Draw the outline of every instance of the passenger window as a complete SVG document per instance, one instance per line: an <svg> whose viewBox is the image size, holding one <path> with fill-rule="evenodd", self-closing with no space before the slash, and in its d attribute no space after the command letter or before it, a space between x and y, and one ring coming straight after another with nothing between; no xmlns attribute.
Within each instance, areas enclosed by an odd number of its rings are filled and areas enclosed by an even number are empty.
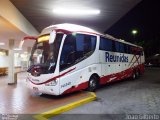
<svg viewBox="0 0 160 120"><path fill-rule="evenodd" d="M119 52L124 53L124 44L123 43L119 43Z"/></svg>
<svg viewBox="0 0 160 120"><path fill-rule="evenodd" d="M100 41L100 48L98 49L108 51L112 51L113 41L106 38L102 38L101 36Z"/></svg>
<svg viewBox="0 0 160 120"><path fill-rule="evenodd" d="M63 70L79 62L88 57L94 52L96 45L96 38L95 36L80 34L78 34L74 35L70 34L68 35L67 35L66 39L65 39L61 54L60 61L60 70Z"/></svg>
<svg viewBox="0 0 160 120"><path fill-rule="evenodd" d="M119 52L120 48L119 42L115 41L115 50L113 51L118 52Z"/></svg>
<svg viewBox="0 0 160 120"><path fill-rule="evenodd" d="M127 44L124 44L124 53L128 53L128 51Z"/></svg>
<svg viewBox="0 0 160 120"><path fill-rule="evenodd" d="M131 46L129 45L127 45L127 53L130 54L131 54Z"/></svg>
<svg viewBox="0 0 160 120"><path fill-rule="evenodd" d="M131 46L131 54L135 54L135 47L133 46Z"/></svg>
<svg viewBox="0 0 160 120"><path fill-rule="evenodd" d="M76 37L76 62L80 61L81 58L89 56L95 49L96 45L96 37L94 36L79 34L77 34Z"/></svg>
<svg viewBox="0 0 160 120"><path fill-rule="evenodd" d="M140 51L140 55L143 56L143 51Z"/></svg>
<svg viewBox="0 0 160 120"><path fill-rule="evenodd" d="M70 65L74 63L75 57L75 53L74 55L75 51L75 42L76 38L70 34L69 36L68 34L64 42L63 48L61 53L60 64L60 69L63 69L70 66Z"/></svg>

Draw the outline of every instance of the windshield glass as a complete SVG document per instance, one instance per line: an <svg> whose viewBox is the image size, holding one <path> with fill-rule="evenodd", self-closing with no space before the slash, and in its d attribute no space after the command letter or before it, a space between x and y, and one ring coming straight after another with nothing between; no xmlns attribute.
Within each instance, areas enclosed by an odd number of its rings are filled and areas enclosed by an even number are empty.
<svg viewBox="0 0 160 120"><path fill-rule="evenodd" d="M35 66L41 66L41 68L45 70L42 70L44 74L45 73L53 73L55 69L56 64L59 51L60 46L63 36L63 34L56 34L56 35L55 39L53 43L49 44L49 40L50 36L48 35L43 36L39 37L37 42L35 44L32 50L30 60L30 65L32 68L33 64Z"/></svg>

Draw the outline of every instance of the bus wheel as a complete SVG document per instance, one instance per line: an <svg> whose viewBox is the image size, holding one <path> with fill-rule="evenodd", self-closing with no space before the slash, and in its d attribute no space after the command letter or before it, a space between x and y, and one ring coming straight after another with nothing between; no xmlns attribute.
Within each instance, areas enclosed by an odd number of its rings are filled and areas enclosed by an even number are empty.
<svg viewBox="0 0 160 120"><path fill-rule="evenodd" d="M134 70L132 74L132 79L135 80L136 78L136 72Z"/></svg>
<svg viewBox="0 0 160 120"><path fill-rule="evenodd" d="M89 81L88 90L92 92L93 92L97 89L98 85L98 82L97 77L93 76L92 76Z"/></svg>
<svg viewBox="0 0 160 120"><path fill-rule="evenodd" d="M139 78L140 77L140 73L138 69L136 72L136 78Z"/></svg>

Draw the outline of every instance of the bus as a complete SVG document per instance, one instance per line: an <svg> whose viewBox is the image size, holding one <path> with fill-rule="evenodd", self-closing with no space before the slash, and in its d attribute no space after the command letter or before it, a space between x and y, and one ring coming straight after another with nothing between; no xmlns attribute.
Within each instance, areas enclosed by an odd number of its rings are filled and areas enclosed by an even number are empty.
<svg viewBox="0 0 160 120"><path fill-rule="evenodd" d="M98 87L98 86L106 84L110 82L117 81L128 78L136 79L142 74L144 73L144 55L143 48L120 39L115 38L107 34L105 35L87 27L82 26L73 24L64 23L50 26L42 30L39 36L35 38L36 42L31 51L30 63L28 71L27 82L28 87L35 92L46 94L55 95L61 95L69 93L76 91L84 90L95 91Z"/></svg>

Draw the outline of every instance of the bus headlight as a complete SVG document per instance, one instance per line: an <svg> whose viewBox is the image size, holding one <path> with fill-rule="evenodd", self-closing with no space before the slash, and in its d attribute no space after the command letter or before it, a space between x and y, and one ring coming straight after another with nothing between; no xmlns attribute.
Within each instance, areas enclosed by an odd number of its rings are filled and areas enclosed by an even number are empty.
<svg viewBox="0 0 160 120"><path fill-rule="evenodd" d="M58 81L56 80L54 80L50 82L45 84L45 86L56 86Z"/></svg>

